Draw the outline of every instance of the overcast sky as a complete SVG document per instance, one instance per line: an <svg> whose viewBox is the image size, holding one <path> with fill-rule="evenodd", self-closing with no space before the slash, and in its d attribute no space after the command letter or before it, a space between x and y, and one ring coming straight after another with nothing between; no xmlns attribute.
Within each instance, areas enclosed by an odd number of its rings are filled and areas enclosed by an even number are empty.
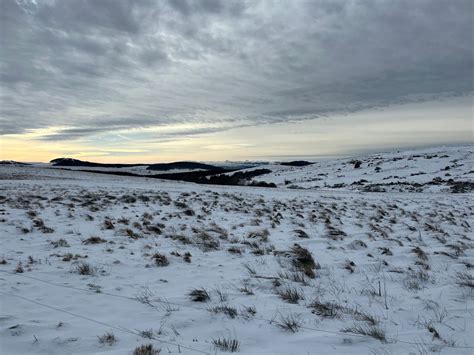
<svg viewBox="0 0 474 355"><path fill-rule="evenodd" d="M46 160L62 155L90 158L101 161L129 161L252 159L274 156L346 155L358 151L452 143L467 143L473 139L473 0L359 0L264 1L196 0L139 0L56 0L0 0L1 159Z"/></svg>

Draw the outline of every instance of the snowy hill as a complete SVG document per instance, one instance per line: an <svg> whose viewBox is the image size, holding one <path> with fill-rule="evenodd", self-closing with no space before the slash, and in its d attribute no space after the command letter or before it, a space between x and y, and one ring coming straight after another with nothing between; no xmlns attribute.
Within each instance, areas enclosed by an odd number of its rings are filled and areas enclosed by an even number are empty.
<svg viewBox="0 0 474 355"><path fill-rule="evenodd" d="M260 176L255 179L274 183L281 187L319 189L341 189L365 191L398 191L402 192L441 191L472 191L474 187L474 145L469 145L462 146L435 148L385 153L342 159L328 160L301 167L291 167L273 164L259 167L272 170L272 173Z"/></svg>

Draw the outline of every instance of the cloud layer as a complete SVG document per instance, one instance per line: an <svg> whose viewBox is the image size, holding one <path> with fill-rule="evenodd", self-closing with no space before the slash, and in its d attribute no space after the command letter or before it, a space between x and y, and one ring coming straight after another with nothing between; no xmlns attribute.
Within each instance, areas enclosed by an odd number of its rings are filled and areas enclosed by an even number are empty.
<svg viewBox="0 0 474 355"><path fill-rule="evenodd" d="M76 139L101 133L177 125L190 125L186 135L264 123L296 121L334 114L347 113L399 103L437 99L441 97L471 95L473 82L473 2L469 0L446 1L442 0L377 0L265 1L172 0L167 1L139 0L65 0L23 1L6 0L0 2L1 47L0 52L1 110L0 133L5 134L20 134L36 129L56 129L40 138L47 141Z"/></svg>

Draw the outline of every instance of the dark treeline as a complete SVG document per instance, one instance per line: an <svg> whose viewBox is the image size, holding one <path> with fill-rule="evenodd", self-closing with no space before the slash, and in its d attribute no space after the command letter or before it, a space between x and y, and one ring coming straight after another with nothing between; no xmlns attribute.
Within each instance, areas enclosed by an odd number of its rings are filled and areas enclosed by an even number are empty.
<svg viewBox="0 0 474 355"><path fill-rule="evenodd" d="M137 177L152 178L170 180L192 182L200 184L223 185L252 186L267 187L276 187L275 183L267 183L263 181L257 182L249 180L254 177L272 172L271 170L265 169L257 169L252 171L238 172L231 174L234 170L218 168L213 170L196 171L177 173L172 173L148 175L143 175L122 171L111 171L80 169L74 171L111 175ZM62 168L61 170L72 170L70 169Z"/></svg>

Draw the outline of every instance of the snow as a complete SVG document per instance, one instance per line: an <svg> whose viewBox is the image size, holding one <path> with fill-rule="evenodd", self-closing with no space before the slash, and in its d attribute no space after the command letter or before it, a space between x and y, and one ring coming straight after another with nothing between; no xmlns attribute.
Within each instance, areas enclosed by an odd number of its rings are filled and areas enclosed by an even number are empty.
<svg viewBox="0 0 474 355"><path fill-rule="evenodd" d="M326 184L358 180L363 176L372 183L384 178L373 173L372 162L380 163L384 176L396 175L408 177L412 171L423 170L426 174L413 177L413 181L431 181L447 165L457 165L448 171L454 180L472 182L472 146L460 146L419 151L387 153L358 158L364 162L359 170L343 163L352 159L323 162L303 168L276 167L274 172L255 179L280 184L279 188L198 185L164 180L106 175L46 168L39 166L1 166L0 171L0 236L1 240L0 263L0 352L4 354L131 354L138 345L151 343L165 354L224 353L212 343L218 338L237 339L240 344L239 354L333 354L356 353L396 354L421 353L472 354L474 322L473 288L461 283L473 275L472 223L473 225L473 193L451 193L445 186L413 192L391 190L384 193L363 192L354 188L312 188L318 173L327 173ZM314 269L315 277L304 276L291 251L295 243L308 250L319 266ZM385 333L386 341L343 331L355 326L368 330L376 328ZM210 296L209 302L192 302L189 292L204 287ZM288 288L296 290L303 298L291 304L279 297ZM75 271L81 261L94 268L94 275L80 275ZM300 327L293 333L280 325L287 318L296 320ZM152 257L156 252L165 255L170 265L158 267ZM117 341L111 345L102 344L98 337L112 331ZM226 305L238 312L235 318L219 311L218 305ZM93 235L106 241L92 245L86 241ZM286 178L305 189L287 189ZM151 329L154 339L143 338L139 333ZM333 305L329 314L314 306ZM76 260L64 261L68 253L81 256ZM190 263L184 259L185 252L192 254ZM296 230L304 231L308 238L301 238ZM424 157L429 154L439 155L430 159ZM247 311L254 306L255 315ZM17 273L20 262L23 272Z"/></svg>
<svg viewBox="0 0 474 355"><path fill-rule="evenodd" d="M281 187L319 189L335 188L352 189L362 189L365 185L378 184L396 184L392 186L384 186L384 188L393 191L409 191L414 189L418 191L433 191L446 190L446 186L427 186L413 188L412 184L425 184L431 182L433 178L474 181L474 145L465 145L463 146L456 146L392 152L365 156L331 160L325 160L303 167L292 167L273 164L261 166L259 168L272 170L272 173L256 177L255 180L261 180L274 183ZM362 163L360 168L355 169L353 163L358 159ZM367 181L362 184L354 184L362 179Z"/></svg>

